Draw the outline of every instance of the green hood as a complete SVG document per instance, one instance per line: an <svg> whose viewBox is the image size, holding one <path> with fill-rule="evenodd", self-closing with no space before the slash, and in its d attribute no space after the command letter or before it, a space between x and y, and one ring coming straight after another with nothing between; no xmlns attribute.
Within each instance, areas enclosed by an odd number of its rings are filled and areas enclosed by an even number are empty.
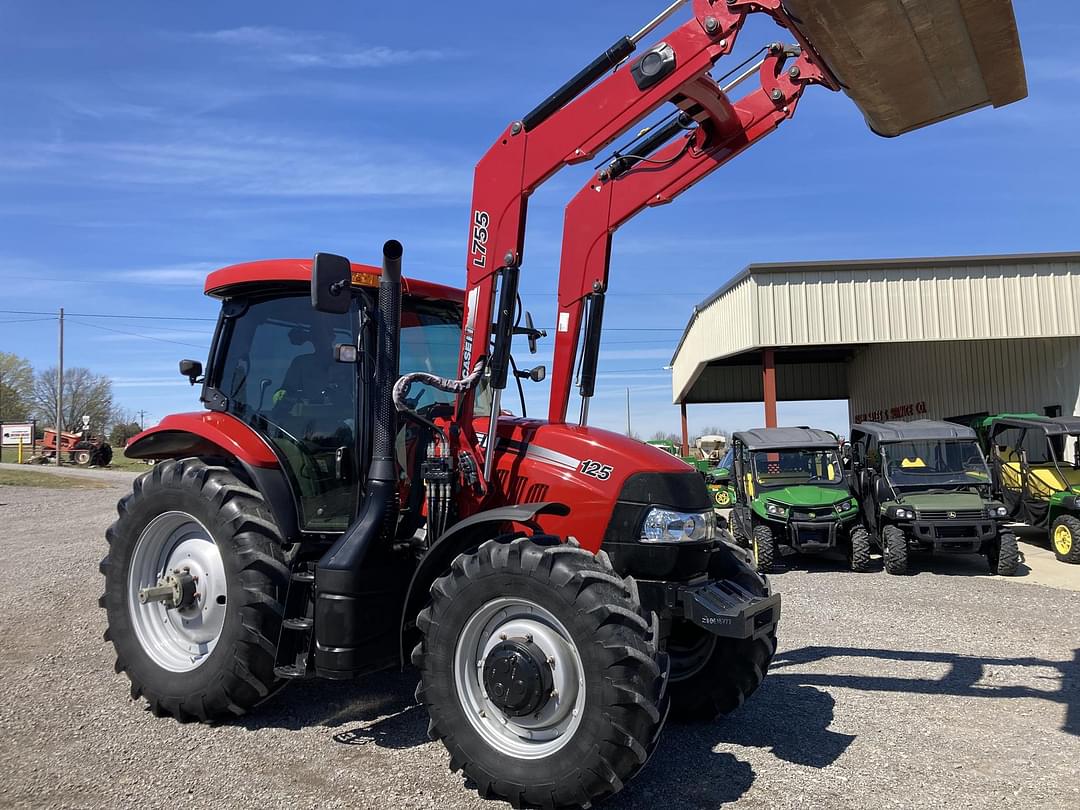
<svg viewBox="0 0 1080 810"><path fill-rule="evenodd" d="M775 489L759 489L756 500L767 500L788 506L805 507L819 507L830 506L853 497L846 487L828 487L812 485L796 485Z"/></svg>
<svg viewBox="0 0 1080 810"><path fill-rule="evenodd" d="M903 495L903 503L919 510L958 510L979 509L985 504L984 500L977 494L966 492L951 492L936 494L917 494Z"/></svg>

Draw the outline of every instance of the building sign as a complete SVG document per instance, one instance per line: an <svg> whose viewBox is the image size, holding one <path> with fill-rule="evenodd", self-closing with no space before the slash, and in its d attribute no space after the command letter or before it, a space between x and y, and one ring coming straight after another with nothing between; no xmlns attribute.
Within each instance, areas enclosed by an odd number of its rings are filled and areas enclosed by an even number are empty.
<svg viewBox="0 0 1080 810"><path fill-rule="evenodd" d="M879 422L905 419L920 416L924 416L929 412L926 401L919 402L899 405L884 409L872 411L856 415L853 420L855 424L869 421Z"/></svg>
<svg viewBox="0 0 1080 810"><path fill-rule="evenodd" d="M0 426L0 434L2 434L2 444L6 446L22 444L31 445L33 438L33 423L8 423Z"/></svg>

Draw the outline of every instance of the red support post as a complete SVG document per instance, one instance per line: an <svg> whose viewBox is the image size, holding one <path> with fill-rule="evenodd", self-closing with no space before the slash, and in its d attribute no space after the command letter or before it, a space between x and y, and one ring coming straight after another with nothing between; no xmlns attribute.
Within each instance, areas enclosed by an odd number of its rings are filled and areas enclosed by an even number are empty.
<svg viewBox="0 0 1080 810"><path fill-rule="evenodd" d="M762 359L765 420L765 426L769 428L777 427L777 402L775 368L775 355L773 349L764 349Z"/></svg>
<svg viewBox="0 0 1080 810"><path fill-rule="evenodd" d="M687 417L687 410L685 401L680 403L681 415L682 454L684 457L689 456L689 443Z"/></svg>

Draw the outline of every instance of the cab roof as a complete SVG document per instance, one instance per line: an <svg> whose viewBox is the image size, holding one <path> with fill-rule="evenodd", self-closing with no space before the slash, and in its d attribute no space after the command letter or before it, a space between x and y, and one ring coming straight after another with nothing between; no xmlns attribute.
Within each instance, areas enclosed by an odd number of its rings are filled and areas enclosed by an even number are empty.
<svg viewBox="0 0 1080 810"><path fill-rule="evenodd" d="M983 425L996 433L1006 429L1013 428L1042 430L1047 435L1080 435L1080 417L1076 416L1047 417L1035 414L1002 414L983 419Z"/></svg>
<svg viewBox="0 0 1080 810"><path fill-rule="evenodd" d="M275 285L285 283L310 284L312 268L312 259L274 259L231 265L208 274L204 289L205 294L219 298L224 298L234 295L248 287L258 285ZM464 292L460 289L422 280L402 278L404 294L427 299L445 301L460 304L464 303ZM379 267L352 263L353 286L377 286L381 271Z"/></svg>
<svg viewBox="0 0 1080 810"><path fill-rule="evenodd" d="M800 427L785 427L781 428L763 428L733 433L733 439L743 444L750 450L772 449L837 448L839 443L834 436L826 431Z"/></svg>
<svg viewBox="0 0 1080 810"><path fill-rule="evenodd" d="M974 440L977 436L972 428L955 423L930 420L915 420L909 421L863 422L852 426L852 433L861 432L873 437L880 443L884 443L915 440Z"/></svg>

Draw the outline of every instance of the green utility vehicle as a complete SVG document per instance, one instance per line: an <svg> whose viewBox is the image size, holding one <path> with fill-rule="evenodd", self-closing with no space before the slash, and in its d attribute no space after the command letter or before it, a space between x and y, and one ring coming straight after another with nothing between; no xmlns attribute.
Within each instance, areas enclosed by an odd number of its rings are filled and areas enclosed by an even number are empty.
<svg viewBox="0 0 1080 810"><path fill-rule="evenodd" d="M736 495L732 472L733 466L733 451L730 447L712 468L706 472L706 483L715 510L726 510L731 508L735 501Z"/></svg>
<svg viewBox="0 0 1080 810"><path fill-rule="evenodd" d="M991 477L973 429L955 423L920 420L905 422L866 422L851 426L851 470L852 488L861 503L863 518L882 551L886 573L907 574L911 551L942 553L977 553L986 556L992 573L1009 576L1015 573L1020 559L1016 536L1002 527L1008 511L1002 503L992 499Z"/></svg>
<svg viewBox="0 0 1080 810"><path fill-rule="evenodd" d="M996 492L1003 500L1012 519L1048 531L1053 550L1059 561L1080 565L1080 434L1080 417L1074 416L1052 418L1033 414L1002 414L984 419L980 426L980 433L991 461Z"/></svg>
<svg viewBox="0 0 1080 810"><path fill-rule="evenodd" d="M730 527L736 543L752 549L758 570L770 570L779 557L781 545L802 553L819 553L839 548L846 550L852 570L863 572L870 569L870 536L860 520L858 505L852 495L838 455L836 437L824 431L800 428L768 428L734 433L732 446L733 468L729 478L719 477L718 484L734 484L735 502L731 512Z"/></svg>

